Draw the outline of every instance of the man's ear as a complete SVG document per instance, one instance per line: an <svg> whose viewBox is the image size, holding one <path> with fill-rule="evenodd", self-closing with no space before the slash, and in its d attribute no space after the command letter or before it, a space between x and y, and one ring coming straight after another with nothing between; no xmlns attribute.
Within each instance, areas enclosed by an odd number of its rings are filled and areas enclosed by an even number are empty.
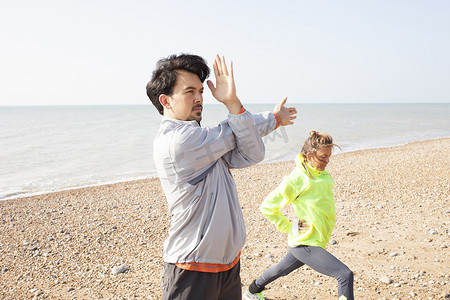
<svg viewBox="0 0 450 300"><path fill-rule="evenodd" d="M164 94L161 94L159 97L159 101L164 108L167 109L171 109L170 102L170 97Z"/></svg>
<svg viewBox="0 0 450 300"><path fill-rule="evenodd" d="M311 161L312 156L311 152L308 152L307 155L307 160L310 161Z"/></svg>

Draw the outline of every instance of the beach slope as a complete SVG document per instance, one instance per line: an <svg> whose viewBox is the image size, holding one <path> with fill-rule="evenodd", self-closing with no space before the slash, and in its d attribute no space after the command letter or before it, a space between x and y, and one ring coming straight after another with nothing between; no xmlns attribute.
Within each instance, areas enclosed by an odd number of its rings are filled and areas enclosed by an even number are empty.
<svg viewBox="0 0 450 300"><path fill-rule="evenodd" d="M45 299L129 299L134 298L161 299L161 286L163 242L167 234L169 217L166 201L158 179L142 180L66 191L0 202L0 299L21 299L28 298ZM328 168L335 181L335 195L337 222L327 249L350 267L355 273L355 299L445 299L450 292L450 243L449 239L450 211L450 138L408 144L403 146L366 150L334 155ZM279 261L287 251L286 235L279 232L258 212L260 203L294 167L294 161L264 164L240 170L233 170L247 227L247 243L241 255L241 278L245 287L263 271ZM321 275L306 266L270 284L264 293L268 299L337 299L336 280Z"/></svg>

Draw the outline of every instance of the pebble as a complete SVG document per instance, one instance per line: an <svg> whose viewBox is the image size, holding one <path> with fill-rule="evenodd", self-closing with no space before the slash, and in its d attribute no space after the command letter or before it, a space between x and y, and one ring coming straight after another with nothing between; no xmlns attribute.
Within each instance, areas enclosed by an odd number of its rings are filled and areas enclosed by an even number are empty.
<svg viewBox="0 0 450 300"><path fill-rule="evenodd" d="M392 252L388 254L390 255L388 256L393 257L397 256L400 254L397 252Z"/></svg>
<svg viewBox="0 0 450 300"><path fill-rule="evenodd" d="M389 284L390 284L394 281L387 276L384 276L380 278L380 280L382 283Z"/></svg>
<svg viewBox="0 0 450 300"><path fill-rule="evenodd" d="M272 259L275 257L271 254L269 254L264 257L267 259Z"/></svg>
<svg viewBox="0 0 450 300"><path fill-rule="evenodd" d="M332 238L329 242L330 245L336 245L337 243L337 241L333 239Z"/></svg>
<svg viewBox="0 0 450 300"><path fill-rule="evenodd" d="M429 230L429 234L435 235L438 234L437 230L433 228Z"/></svg>
<svg viewBox="0 0 450 300"><path fill-rule="evenodd" d="M117 266L113 267L112 272L113 275L115 275L126 272L127 270L126 266L122 265L121 266Z"/></svg>

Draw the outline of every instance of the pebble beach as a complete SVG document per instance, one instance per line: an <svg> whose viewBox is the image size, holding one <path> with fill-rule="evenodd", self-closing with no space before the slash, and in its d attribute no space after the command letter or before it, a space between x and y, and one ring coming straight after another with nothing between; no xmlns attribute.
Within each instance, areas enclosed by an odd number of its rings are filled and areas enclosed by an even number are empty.
<svg viewBox="0 0 450 300"><path fill-rule="evenodd" d="M169 216L165 197L158 178L69 190L23 198L0 201L0 299L161 299L160 285L163 268L163 244L169 225ZM354 273L355 299L450 299L450 138L411 143L402 146L364 150L333 155L327 168L336 183L334 188L337 222L327 250L344 262ZM294 167L294 160L283 162L264 164L232 171L235 180L247 227L247 242L241 254L241 278L244 289L265 270L279 261L288 250L286 235L278 232L259 212L260 203ZM325 277L305 266L270 284L264 292L267 299L337 299L337 287L334 278Z"/></svg>

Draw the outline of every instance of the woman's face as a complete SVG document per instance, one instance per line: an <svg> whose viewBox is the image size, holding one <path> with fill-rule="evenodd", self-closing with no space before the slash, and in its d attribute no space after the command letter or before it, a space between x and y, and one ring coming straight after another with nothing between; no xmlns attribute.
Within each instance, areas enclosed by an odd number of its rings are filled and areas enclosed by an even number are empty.
<svg viewBox="0 0 450 300"><path fill-rule="evenodd" d="M331 146L327 146L325 147L319 148L314 154L310 152L308 153L307 154L307 160L310 165L316 169L320 171L324 171L329 161L329 157L331 156L332 152L332 148Z"/></svg>

